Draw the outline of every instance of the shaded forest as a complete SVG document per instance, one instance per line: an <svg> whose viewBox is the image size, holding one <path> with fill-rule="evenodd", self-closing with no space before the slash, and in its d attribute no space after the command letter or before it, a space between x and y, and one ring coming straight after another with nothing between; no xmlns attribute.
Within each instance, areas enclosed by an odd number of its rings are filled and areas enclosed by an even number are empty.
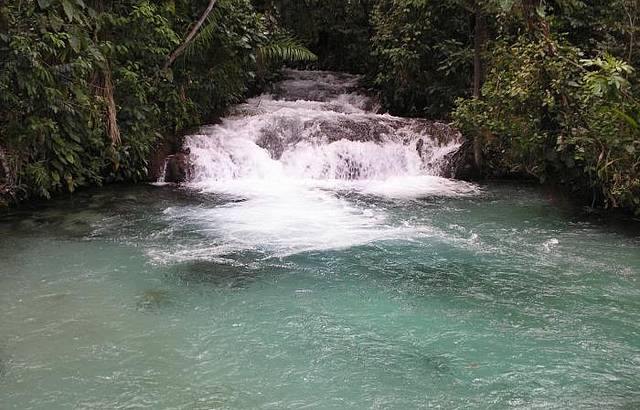
<svg viewBox="0 0 640 410"><path fill-rule="evenodd" d="M592 207L617 208L640 213L640 85L635 68L640 67L640 2L636 0L591 1L569 0L342 0L280 0L158 1L8 0L0 8L0 194L5 202L74 191L79 187L125 181L147 181L153 152L197 125L214 121L232 104L267 87L283 64L315 69L343 71L363 74L365 86L378 95L385 110L397 115L453 120L468 140L463 149L474 169L466 178L518 177L570 187L581 200Z"/></svg>

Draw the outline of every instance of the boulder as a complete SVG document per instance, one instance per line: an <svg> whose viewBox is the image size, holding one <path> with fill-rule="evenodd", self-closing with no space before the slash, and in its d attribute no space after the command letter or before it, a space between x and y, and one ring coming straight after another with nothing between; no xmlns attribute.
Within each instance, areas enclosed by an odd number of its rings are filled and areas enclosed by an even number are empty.
<svg viewBox="0 0 640 410"><path fill-rule="evenodd" d="M465 140L459 149L449 155L446 160L446 165L443 170L443 175L444 177L470 181L475 181L482 178L482 172L476 167L473 152L473 144L471 140L465 138Z"/></svg>
<svg viewBox="0 0 640 410"><path fill-rule="evenodd" d="M166 170L164 182L179 183L183 183L188 180L192 172L192 168L188 154L184 152L182 152L171 155L166 158Z"/></svg>

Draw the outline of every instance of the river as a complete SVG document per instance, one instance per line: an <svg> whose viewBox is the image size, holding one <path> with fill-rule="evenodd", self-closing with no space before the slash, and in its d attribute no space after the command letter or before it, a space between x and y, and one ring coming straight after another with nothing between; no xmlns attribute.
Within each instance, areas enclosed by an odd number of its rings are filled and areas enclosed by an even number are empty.
<svg viewBox="0 0 640 410"><path fill-rule="evenodd" d="M235 108L225 120L184 139L192 164L186 183L104 188L0 213L0 409L115 408L235 409L330 408L636 408L640 407L640 239L637 228L584 219L537 187L505 183L471 184L442 177L448 156L458 148L459 140L434 138L435 124L378 114L374 102L357 91L357 77L334 73L285 71L286 77L271 94L259 96Z"/></svg>

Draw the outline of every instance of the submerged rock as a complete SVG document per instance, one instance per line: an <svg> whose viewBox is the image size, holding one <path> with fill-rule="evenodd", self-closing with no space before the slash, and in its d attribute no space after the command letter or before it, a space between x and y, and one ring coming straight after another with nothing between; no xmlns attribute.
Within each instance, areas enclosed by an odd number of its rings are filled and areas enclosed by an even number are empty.
<svg viewBox="0 0 640 410"><path fill-rule="evenodd" d="M200 261L184 265L179 268L179 275L182 280L188 283L205 283L223 287L234 288L244 288L249 283L255 280L258 275L256 271L243 267L213 262Z"/></svg>
<svg viewBox="0 0 640 410"><path fill-rule="evenodd" d="M169 292L165 290L159 289L151 289L144 292L140 297L136 305L137 310L142 311L147 311L159 309L167 306L172 303Z"/></svg>
<svg viewBox="0 0 640 410"><path fill-rule="evenodd" d="M0 379L4 376L8 370L9 357L8 359L8 357L2 349L0 349Z"/></svg>
<svg viewBox="0 0 640 410"><path fill-rule="evenodd" d="M51 208L42 210L37 213L19 211L12 215L6 215L11 217L3 220L12 230L39 233L45 232L55 237L76 239L77 238L83 238L91 234L94 226L104 218L104 214L94 210L75 210L79 208L69 207L62 209Z"/></svg>
<svg viewBox="0 0 640 410"><path fill-rule="evenodd" d="M429 369L434 372L438 374L445 375L445 374L449 375L453 373L451 361L449 358L443 355L437 355L433 356L425 356L423 359L423 364Z"/></svg>

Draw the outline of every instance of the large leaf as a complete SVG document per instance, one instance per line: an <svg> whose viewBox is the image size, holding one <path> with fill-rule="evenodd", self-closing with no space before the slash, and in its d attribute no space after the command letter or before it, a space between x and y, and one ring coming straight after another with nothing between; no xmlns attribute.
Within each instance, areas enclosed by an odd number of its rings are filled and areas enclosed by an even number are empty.
<svg viewBox="0 0 640 410"><path fill-rule="evenodd" d="M52 0L38 0L38 6L39 4L40 8L45 9L49 7L52 2Z"/></svg>
<svg viewBox="0 0 640 410"><path fill-rule="evenodd" d="M75 13L75 8L73 4L69 1L67 0L63 0L62 3L64 11L67 17L70 22L72 21Z"/></svg>
<svg viewBox="0 0 640 410"><path fill-rule="evenodd" d="M278 33L273 35L269 40L269 42L258 49L258 53L262 62L267 64L285 62L317 61L317 56L301 44L302 43L287 33Z"/></svg>

